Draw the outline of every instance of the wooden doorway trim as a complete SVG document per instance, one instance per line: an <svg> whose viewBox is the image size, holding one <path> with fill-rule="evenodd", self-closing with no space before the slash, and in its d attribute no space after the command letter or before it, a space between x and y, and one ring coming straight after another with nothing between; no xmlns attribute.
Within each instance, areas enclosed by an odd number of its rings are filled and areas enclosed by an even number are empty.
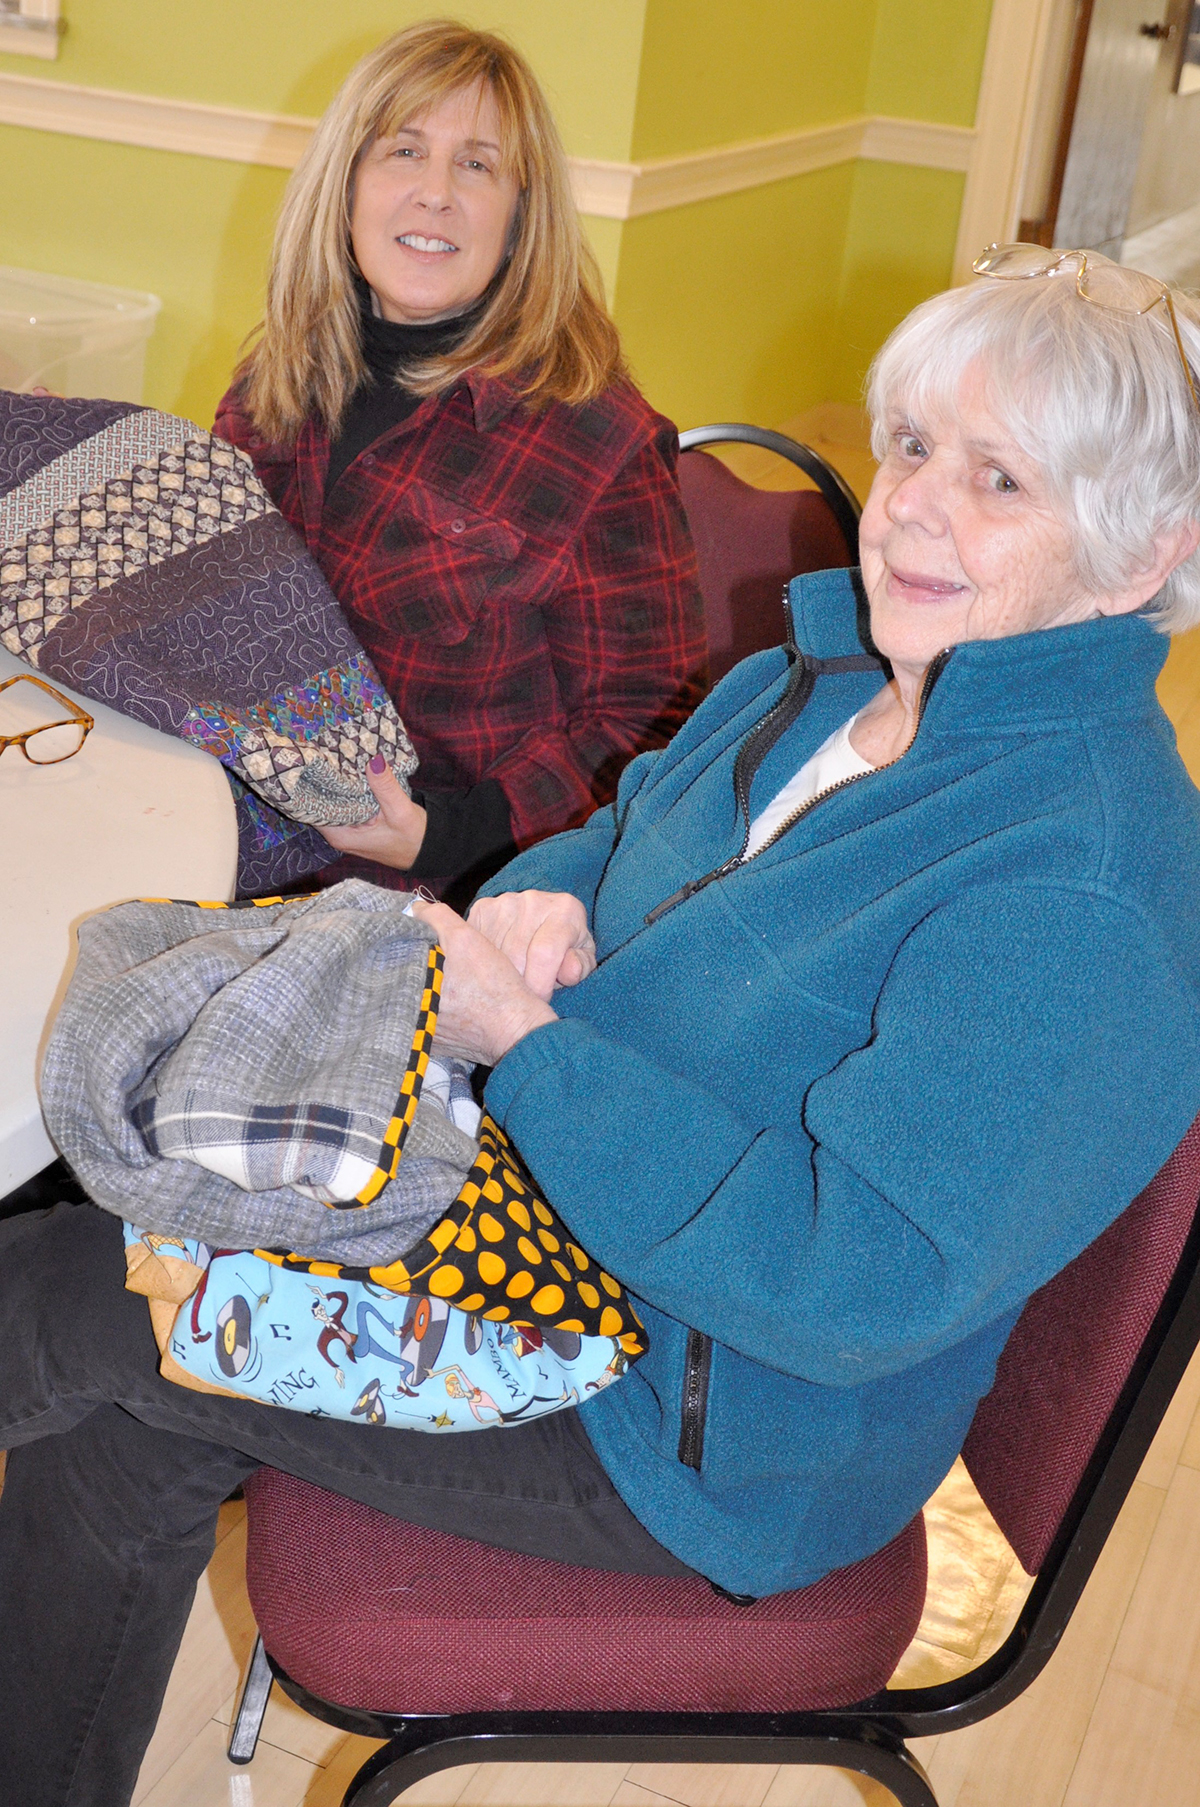
<svg viewBox="0 0 1200 1807"><path fill-rule="evenodd" d="M1076 20L1049 184L1040 218L1023 222L1019 237L1052 246L1066 168L1095 0L1081 0Z"/></svg>
<svg viewBox="0 0 1200 1807"><path fill-rule="evenodd" d="M971 155L960 216L952 279L957 284L969 279L972 261L987 243L1011 241L1018 236L1025 178L1033 141L1041 80L1059 0L993 0Z"/></svg>

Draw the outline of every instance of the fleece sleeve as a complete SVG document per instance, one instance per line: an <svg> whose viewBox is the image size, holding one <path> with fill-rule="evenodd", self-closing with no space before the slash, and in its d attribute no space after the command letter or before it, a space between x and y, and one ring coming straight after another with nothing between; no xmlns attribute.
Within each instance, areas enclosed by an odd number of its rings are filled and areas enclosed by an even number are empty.
<svg viewBox="0 0 1200 1807"><path fill-rule="evenodd" d="M574 1019L547 1025L523 1040L497 1066L486 1098L577 1240L646 1302L767 1364L821 1384L859 1384L929 1358L1020 1302L1092 1240L1154 1174L1200 1107L1200 1049L1196 1001L1153 930L1121 904L1095 891L1016 884L966 894L918 923L898 949L879 993L869 1039L810 1085L797 1120L770 1121L772 1074L764 1074L760 1100L729 1101Z"/></svg>

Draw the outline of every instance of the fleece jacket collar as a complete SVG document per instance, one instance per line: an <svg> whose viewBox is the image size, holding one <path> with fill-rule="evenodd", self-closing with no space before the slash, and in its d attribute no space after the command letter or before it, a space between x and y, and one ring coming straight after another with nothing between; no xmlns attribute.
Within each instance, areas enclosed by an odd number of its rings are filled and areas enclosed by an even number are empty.
<svg viewBox="0 0 1200 1807"><path fill-rule="evenodd" d="M921 740L949 734L1036 732L1085 717L1139 717L1156 710L1154 687L1168 650L1169 640L1140 615L1120 615L993 640L970 641L956 645L927 701L921 724ZM796 577L788 588L797 650L823 660L871 650L867 631L868 611L858 571L835 570Z"/></svg>

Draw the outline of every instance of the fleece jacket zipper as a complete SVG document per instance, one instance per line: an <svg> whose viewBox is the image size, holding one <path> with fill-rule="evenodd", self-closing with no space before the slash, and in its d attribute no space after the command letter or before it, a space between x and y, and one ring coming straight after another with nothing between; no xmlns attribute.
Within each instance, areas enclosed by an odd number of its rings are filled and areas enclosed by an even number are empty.
<svg viewBox="0 0 1200 1807"><path fill-rule="evenodd" d="M744 863L750 836L749 787L758 765L807 703L817 676L826 671L878 669L878 661L865 656L818 661L801 654L782 697L744 741L735 761L733 784L746 829L739 854L699 880L689 882L645 917L647 926L716 879L720 879ZM685 1353L678 1460L697 1471L701 1469L712 1353L712 1337L689 1327ZM926 703L953 650L949 647L938 654L927 669L920 693L913 739L919 730ZM863 773L830 786L788 817L765 845L771 845L819 801L870 773Z"/></svg>
<svg viewBox="0 0 1200 1807"><path fill-rule="evenodd" d="M788 650L794 660L785 690L779 700L752 729L737 752L732 776L736 803L743 827L742 843L737 853L700 878L687 881L680 889L662 901L643 918L647 926L710 885L732 873L745 863L751 828L749 808L750 790L755 773L774 746L800 715L809 700L818 675L881 670L881 660L865 653L821 660L795 651L792 635L790 608L785 596L789 633Z"/></svg>

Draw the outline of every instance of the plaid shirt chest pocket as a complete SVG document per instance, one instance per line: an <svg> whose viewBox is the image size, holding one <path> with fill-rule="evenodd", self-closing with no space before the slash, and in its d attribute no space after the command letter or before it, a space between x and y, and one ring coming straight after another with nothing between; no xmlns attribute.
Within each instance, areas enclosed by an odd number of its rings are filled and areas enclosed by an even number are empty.
<svg viewBox="0 0 1200 1807"><path fill-rule="evenodd" d="M521 584L521 554L526 535L506 520L474 510L417 479L408 485L378 536L374 550L372 579L386 583L389 590L389 620L404 634L445 645L457 645L469 636L485 603Z"/></svg>

